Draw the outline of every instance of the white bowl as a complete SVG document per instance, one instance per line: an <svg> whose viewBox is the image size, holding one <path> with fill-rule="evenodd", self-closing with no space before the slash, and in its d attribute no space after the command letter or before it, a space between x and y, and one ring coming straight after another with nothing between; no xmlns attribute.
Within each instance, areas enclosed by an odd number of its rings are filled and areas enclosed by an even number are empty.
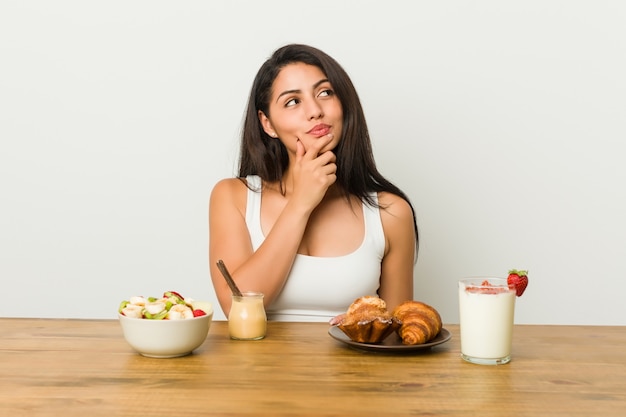
<svg viewBox="0 0 626 417"><path fill-rule="evenodd" d="M127 317L118 313L119 320L125 339L133 349L143 356L157 358L173 358L188 355L205 341L212 321L213 311L209 304L209 308L204 308L206 315L187 319L171 320L153 320Z"/></svg>

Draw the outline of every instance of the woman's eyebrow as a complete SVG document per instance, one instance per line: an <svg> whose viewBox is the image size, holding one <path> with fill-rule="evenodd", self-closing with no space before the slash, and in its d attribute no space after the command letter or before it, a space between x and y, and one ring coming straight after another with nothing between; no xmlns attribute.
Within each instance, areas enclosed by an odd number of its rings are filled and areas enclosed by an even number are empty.
<svg viewBox="0 0 626 417"><path fill-rule="evenodd" d="M276 102L278 102L278 101L282 96L290 94L298 94L302 92L303 91L298 89L294 89L292 90L288 90L284 91L277 96ZM313 85L313 89L317 88L318 87L322 84L329 81L328 79L321 79Z"/></svg>
<svg viewBox="0 0 626 417"><path fill-rule="evenodd" d="M277 96L276 102L278 102L281 97L285 95L293 94L297 94L301 93L301 90L297 89L293 89L295 90L287 90L281 93Z"/></svg>

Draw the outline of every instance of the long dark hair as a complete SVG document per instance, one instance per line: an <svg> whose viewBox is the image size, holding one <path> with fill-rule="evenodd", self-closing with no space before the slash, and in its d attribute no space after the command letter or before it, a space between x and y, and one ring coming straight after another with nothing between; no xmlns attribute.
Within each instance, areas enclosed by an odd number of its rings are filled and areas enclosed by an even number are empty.
<svg viewBox="0 0 626 417"><path fill-rule="evenodd" d="M418 232L414 209L408 197L397 187L381 175L376 167L369 134L362 106L354 85L346 72L337 61L322 51L311 46L299 44L291 44L279 48L260 68L254 80L249 98L242 131L239 166L239 177L243 179L248 175L257 175L266 182L282 182L284 173L288 166L289 159L287 150L281 141L271 138L263 129L258 114L259 110L269 117L269 106L273 83L283 67L295 63L302 63L318 67L325 74L342 106L343 112L343 127L340 141L334 151L337 161L337 183L347 198L352 194L373 207L377 205L371 195L372 192L389 192L406 200L413 212L413 219L416 239L418 243Z"/></svg>

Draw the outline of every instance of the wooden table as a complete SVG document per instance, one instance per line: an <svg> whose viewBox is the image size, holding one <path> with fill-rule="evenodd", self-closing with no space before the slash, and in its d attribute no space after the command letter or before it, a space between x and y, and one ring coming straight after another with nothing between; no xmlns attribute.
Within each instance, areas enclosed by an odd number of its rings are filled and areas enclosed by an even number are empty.
<svg viewBox="0 0 626 417"><path fill-rule="evenodd" d="M328 336L328 325L321 323L269 323L267 339L252 342L232 341L227 337L227 322L213 322L206 342L190 356L173 359L153 359L137 355L126 343L116 320L0 319L0 416L14 417L27 416L221 416L258 415L293 416L626 416L626 327L516 325L512 363L500 366L483 366L466 363L460 357L458 325L445 326L452 334L451 340L422 354L389 354L358 351Z"/></svg>

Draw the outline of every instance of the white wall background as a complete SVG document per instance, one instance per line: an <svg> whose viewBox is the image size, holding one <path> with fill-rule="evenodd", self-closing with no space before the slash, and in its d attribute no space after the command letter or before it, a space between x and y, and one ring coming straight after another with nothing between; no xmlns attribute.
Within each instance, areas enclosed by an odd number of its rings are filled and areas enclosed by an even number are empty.
<svg viewBox="0 0 626 417"><path fill-rule="evenodd" d="M215 300L207 271L207 206L210 189L218 179L235 175L240 126L248 92L258 67L275 48L291 42L309 43L328 52L347 69L358 89L368 118L379 169L408 193L417 208L422 247L415 274L415 297L437 306L447 323L457 322L456 280L470 274L504 275L509 268L529 268L531 283L525 295L517 301L517 323L626 325L626 227L625 168L622 142L626 139L626 1L422 1L322 0L312 3L288 1L28 1L0 1L0 283L3 292L0 317L115 318L118 302L134 294L156 295L171 288L191 297Z"/></svg>

